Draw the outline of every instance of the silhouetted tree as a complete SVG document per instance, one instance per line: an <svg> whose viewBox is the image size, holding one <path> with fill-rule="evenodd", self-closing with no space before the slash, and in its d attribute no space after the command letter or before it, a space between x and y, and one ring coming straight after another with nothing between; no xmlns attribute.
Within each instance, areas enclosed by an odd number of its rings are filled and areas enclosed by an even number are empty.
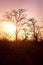
<svg viewBox="0 0 43 65"><path fill-rule="evenodd" d="M20 30L24 25L27 18L26 19L26 14L24 12L26 11L23 9L14 10L16 9L12 10L11 12L6 12L5 17L8 21L13 22L15 23L16 27L16 41L17 43L17 39L18 33Z"/></svg>
<svg viewBox="0 0 43 65"><path fill-rule="evenodd" d="M37 24L37 20L33 19L35 18L31 18L27 21L30 21L30 24L31 32L33 32L33 36L34 36L36 43L38 40L38 36L40 32L40 28Z"/></svg>

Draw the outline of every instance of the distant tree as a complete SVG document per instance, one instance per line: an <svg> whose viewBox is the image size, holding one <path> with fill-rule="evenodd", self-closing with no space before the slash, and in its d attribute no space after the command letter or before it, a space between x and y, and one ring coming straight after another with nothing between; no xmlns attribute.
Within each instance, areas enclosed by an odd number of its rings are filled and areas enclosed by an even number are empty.
<svg viewBox="0 0 43 65"><path fill-rule="evenodd" d="M33 32L33 36L34 36L36 43L38 41L38 37L40 32L40 28L37 24L37 20L33 19L35 18L31 18L27 20L30 21L30 25L31 31L29 32Z"/></svg>
<svg viewBox="0 0 43 65"><path fill-rule="evenodd" d="M40 27L40 32L39 37L39 41L43 41L43 23Z"/></svg>
<svg viewBox="0 0 43 65"><path fill-rule="evenodd" d="M26 19L26 14L23 12L27 11L23 9L14 10L16 9L12 10L11 12L6 12L5 17L8 21L13 22L15 23L16 27L16 43L17 41L18 34L21 29L21 27L22 29L25 23L26 25L27 17Z"/></svg>

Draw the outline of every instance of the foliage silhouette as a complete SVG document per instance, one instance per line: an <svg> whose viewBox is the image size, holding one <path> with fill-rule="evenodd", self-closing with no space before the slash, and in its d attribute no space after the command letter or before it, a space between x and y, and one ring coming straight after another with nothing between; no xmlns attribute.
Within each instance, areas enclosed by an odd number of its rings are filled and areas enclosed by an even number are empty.
<svg viewBox="0 0 43 65"><path fill-rule="evenodd" d="M30 26L31 28L31 32L33 32L33 36L34 36L36 42L37 42L39 37L41 26L40 28L37 24L38 21L33 18L29 18L31 19L27 20L31 22Z"/></svg>

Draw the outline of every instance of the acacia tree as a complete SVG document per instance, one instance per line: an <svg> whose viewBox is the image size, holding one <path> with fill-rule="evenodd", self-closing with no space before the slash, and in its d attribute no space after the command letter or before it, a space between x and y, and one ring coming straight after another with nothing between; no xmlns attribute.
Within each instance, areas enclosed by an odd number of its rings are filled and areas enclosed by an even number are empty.
<svg viewBox="0 0 43 65"><path fill-rule="evenodd" d="M26 25L25 21L27 20L26 15L24 12L26 11L23 9L14 10L16 9L12 10L11 12L6 12L5 17L8 21L13 22L15 23L16 27L16 43L17 41L18 34L20 30L24 25L25 23Z"/></svg>
<svg viewBox="0 0 43 65"><path fill-rule="evenodd" d="M38 37L40 32L40 28L37 24L37 20L33 19L35 18L29 18L31 19L27 20L31 22L30 26L31 30L32 33L33 31L33 36L34 36L36 43L38 41Z"/></svg>

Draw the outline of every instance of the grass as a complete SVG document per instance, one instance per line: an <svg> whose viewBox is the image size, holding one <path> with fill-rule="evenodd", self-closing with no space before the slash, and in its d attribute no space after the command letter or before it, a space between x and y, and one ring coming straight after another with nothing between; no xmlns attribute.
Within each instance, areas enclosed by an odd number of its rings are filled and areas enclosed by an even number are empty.
<svg viewBox="0 0 43 65"><path fill-rule="evenodd" d="M43 41L39 42L35 43L37 42L25 41L17 41L17 45L15 41L12 42L7 40L0 40L0 65L43 65Z"/></svg>

